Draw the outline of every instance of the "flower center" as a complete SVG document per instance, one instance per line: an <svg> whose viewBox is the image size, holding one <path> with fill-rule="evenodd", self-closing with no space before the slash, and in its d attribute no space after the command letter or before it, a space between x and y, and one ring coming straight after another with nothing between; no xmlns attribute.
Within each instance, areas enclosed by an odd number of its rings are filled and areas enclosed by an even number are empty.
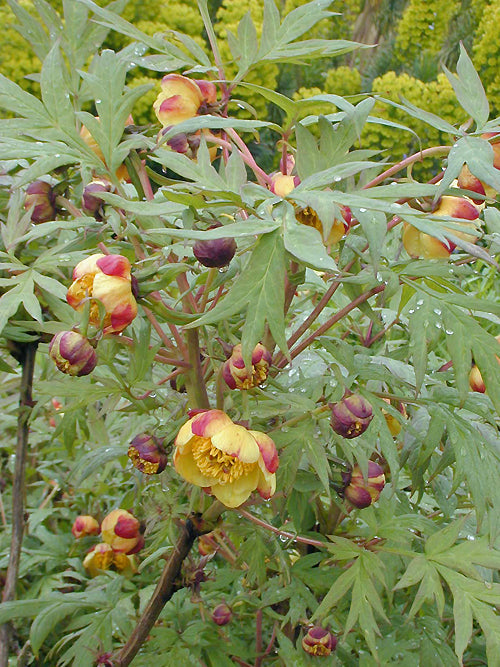
<svg viewBox="0 0 500 667"><path fill-rule="evenodd" d="M192 451L193 457L201 473L207 476L215 478L221 484L233 482L249 472L256 465L253 463L243 463L238 459L225 453L213 446L209 438L196 438Z"/></svg>
<svg viewBox="0 0 500 667"><path fill-rule="evenodd" d="M311 207L308 206L303 209L296 212L296 217L301 224L312 227L317 230L321 233L323 233L323 227L322 223L317 214Z"/></svg>

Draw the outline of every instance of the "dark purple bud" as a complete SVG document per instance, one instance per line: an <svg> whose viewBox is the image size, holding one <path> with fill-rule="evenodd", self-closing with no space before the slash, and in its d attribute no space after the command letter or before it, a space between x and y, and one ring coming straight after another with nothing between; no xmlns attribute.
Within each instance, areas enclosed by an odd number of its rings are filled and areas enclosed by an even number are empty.
<svg viewBox="0 0 500 667"><path fill-rule="evenodd" d="M212 615L212 619L218 626L222 626L226 625L231 622L233 615L231 610L229 606L225 603L221 603L213 610Z"/></svg>
<svg viewBox="0 0 500 667"><path fill-rule="evenodd" d="M302 640L302 647L309 655L320 657L325 657L330 655L336 648L338 640L330 631L318 626L312 626Z"/></svg>
<svg viewBox="0 0 500 667"><path fill-rule="evenodd" d="M161 473L165 468L168 462L168 457L163 445L163 440L152 435L143 433L134 437L129 446L128 452L128 456L134 466L140 471L149 475Z"/></svg>
<svg viewBox="0 0 500 667"><path fill-rule="evenodd" d="M97 364L97 356L93 347L87 338L74 331L63 331L54 336L49 346L49 355L54 361L59 370L67 374L74 376L85 376L92 372Z"/></svg>
<svg viewBox="0 0 500 667"><path fill-rule="evenodd" d="M111 184L107 181L103 180L95 180L85 186L82 198L82 207L85 212L97 217L100 218L100 214L104 201L100 198L99 194L105 192L110 192L111 188Z"/></svg>
<svg viewBox="0 0 500 667"><path fill-rule="evenodd" d="M373 417L372 406L366 399L359 395L351 394L335 404L329 404L332 411L331 424L332 429L338 434L348 439L354 438L365 432L369 425Z"/></svg>
<svg viewBox="0 0 500 667"><path fill-rule="evenodd" d="M219 238L221 239L201 240L196 242L193 247L193 253L200 263L204 266L212 268L221 268L227 266L233 258L237 248L237 244L233 238Z"/></svg>
<svg viewBox="0 0 500 667"><path fill-rule="evenodd" d="M51 185L45 181L37 180L32 183L27 187L26 191L25 208L28 209L34 206L31 215L32 222L37 223L47 222L54 219L56 211L55 206L55 197Z"/></svg>

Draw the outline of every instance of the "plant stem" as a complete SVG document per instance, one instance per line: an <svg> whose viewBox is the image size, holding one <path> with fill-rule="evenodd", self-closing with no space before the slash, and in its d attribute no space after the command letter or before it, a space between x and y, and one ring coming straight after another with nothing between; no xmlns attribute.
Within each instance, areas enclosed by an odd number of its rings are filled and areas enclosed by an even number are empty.
<svg viewBox="0 0 500 667"><path fill-rule="evenodd" d="M28 446L29 426L29 420L33 406L32 397L33 378L35 359L38 342L30 342L20 345L21 357L20 362L22 369L18 418L17 423L17 437L15 467L12 494L12 534L9 560L2 597L2 602L14 601L18 576L25 522L25 491L26 487L25 472ZM7 667L9 658L9 648L11 633L11 628L9 624L4 624L0 630L0 667Z"/></svg>
<svg viewBox="0 0 500 667"><path fill-rule="evenodd" d="M295 542L297 542L321 548L325 548L328 543L304 537L278 529L263 520L260 519L243 509L237 508L238 513L242 516L253 522L255 524L280 536Z"/></svg>
<svg viewBox="0 0 500 667"><path fill-rule="evenodd" d="M263 614L262 609L258 609L256 613L256 638L255 645L256 657L254 667L261 667L262 663L262 618Z"/></svg>
<svg viewBox="0 0 500 667"><path fill-rule="evenodd" d="M395 165L394 165L375 178L364 186L363 189L367 189L380 184L387 178L404 169L415 162L419 161L423 161L424 158L435 155L445 155L449 153L451 149L451 146L436 146L418 152L406 158Z"/></svg>
<svg viewBox="0 0 500 667"><path fill-rule="evenodd" d="M349 304L335 314L313 332L302 342L293 349L290 353L292 359L294 358L310 345L312 341L324 333L336 323L350 312L362 303L366 302L371 297L381 292L385 289L386 285L382 284L377 286L366 292L360 295ZM283 368L288 363L286 359L283 359L276 363L279 368Z"/></svg>
<svg viewBox="0 0 500 667"><path fill-rule="evenodd" d="M199 336L197 328L186 330L186 337L190 367L186 374L186 387L190 408L208 408L210 407L200 359Z"/></svg>
<svg viewBox="0 0 500 667"><path fill-rule="evenodd" d="M181 533L166 564L153 594L140 619L126 643L119 652L112 662L117 667L125 667L130 664L140 649L154 625L163 608L172 596L175 590L175 582L179 574L183 562L189 553L195 540L201 533L194 522L189 518L184 525Z"/></svg>

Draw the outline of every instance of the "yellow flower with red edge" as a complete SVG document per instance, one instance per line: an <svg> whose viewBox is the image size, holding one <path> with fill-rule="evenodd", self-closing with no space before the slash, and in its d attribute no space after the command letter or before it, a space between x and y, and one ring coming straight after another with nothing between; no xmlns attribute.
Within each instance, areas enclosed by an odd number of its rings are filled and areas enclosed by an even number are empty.
<svg viewBox="0 0 500 667"><path fill-rule="evenodd" d="M275 473L279 465L278 456L274 442L268 435L258 431L249 430L242 426L234 423L223 411L214 409L201 411L186 422L181 428L175 440L174 465L178 473L187 481L206 490L228 507L238 507L247 500L253 491L257 491L263 498L268 499L274 494L276 487Z"/></svg>
<svg viewBox="0 0 500 667"><path fill-rule="evenodd" d="M137 314L137 303L132 293L131 274L131 268L128 259L120 255L111 255L95 254L78 263L73 272L73 282L67 293L67 301L69 305L79 312L83 309L87 300L90 300L90 309L89 322L93 325L98 327L101 323L98 302L103 306L105 313L102 324L104 333L118 333L124 330L133 320Z"/></svg>
<svg viewBox="0 0 500 667"><path fill-rule="evenodd" d="M161 82L161 90L153 106L156 116L163 127L169 127L180 123L185 120L192 118L206 111L207 107L216 103L217 93L216 85L211 82L202 80L193 80L176 73L164 76Z"/></svg>
<svg viewBox="0 0 500 667"><path fill-rule="evenodd" d="M261 385L266 381L271 363L272 363L272 357L268 350L259 342L252 352L250 369L248 371L245 365L242 354L242 345L238 344L234 346L230 358L223 364L222 375L227 385L232 389L249 389Z"/></svg>
<svg viewBox="0 0 500 667"><path fill-rule="evenodd" d="M94 577L100 574L101 572L112 568L125 575L129 575L134 574L137 570L137 566L134 557L115 551L108 543L99 543L90 550L83 561L83 566L88 572L90 576Z"/></svg>

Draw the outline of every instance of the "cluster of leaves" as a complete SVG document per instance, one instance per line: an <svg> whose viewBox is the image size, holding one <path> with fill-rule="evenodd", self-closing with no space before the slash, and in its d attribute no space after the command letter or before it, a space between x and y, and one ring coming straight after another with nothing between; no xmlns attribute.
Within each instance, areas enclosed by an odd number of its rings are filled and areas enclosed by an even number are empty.
<svg viewBox="0 0 500 667"><path fill-rule="evenodd" d="M0 310L3 425L3 523L8 526L20 371L16 362L18 347L39 340L27 466L29 527L22 554L17 600L2 604L0 622L15 621L15 636L26 661L83 667L127 641L154 588L164 557L172 552L180 520L209 506L208 496L183 481L170 464L159 477L145 478L126 461L127 443L136 433L151 431L171 443L204 385L211 406L274 438L280 454L276 495L225 513L214 557L189 555L176 591L134 664L148 664L159 655L191 664L315 664L300 648L301 627L320 622L339 635L338 658L343 665L410 664L452 664L459 660L499 665L500 623L495 609L500 603L498 415L500 411L498 265L500 218L494 201L486 199L476 246L453 235L461 223L427 212L441 195L464 196L453 184L464 164L495 190L500 191L491 144L480 135L500 131L499 120L489 120L489 106L481 83L464 49L455 74L444 72L472 128L468 134L446 118L407 102L391 104L406 115L406 126L424 122L439 132L446 147L443 179L435 183L418 183L395 171L391 179L375 152L358 146L366 124L399 128L397 122L378 117L372 97L353 104L332 92L311 99L336 109L318 117L307 101L294 100L247 78L264 66L289 66L352 52L356 45L344 39L302 39L317 23L330 17L328 0L301 5L282 19L272 0L265 0L261 30L247 13L227 41L230 54L220 49L206 1L199 0L200 14L215 54L213 60L190 35L152 36L114 12L121 4L103 8L89 0L63 0L63 17L41 0L37 2L43 25L11 0L23 33L42 59L39 98L0 75L0 105L8 117L0 121L1 199ZM123 335L105 334L98 346L99 364L89 377L62 376L46 355L52 334L75 327L85 331L89 312L78 315L64 300L74 265L100 248L130 258L139 286L139 315ZM123 126L151 86L127 86L127 71L137 64L158 71L182 71L218 81L226 103L237 84L278 109L279 122L207 114L187 119L158 138L158 127ZM69 529L77 513L102 517L115 506L129 509L146 524L146 549L138 573L130 580L110 571L90 580L81 564L86 545L74 544ZM267 385L242 392L222 390L219 374L227 346L241 342L246 361L259 340L275 353ZM339 473L357 462L365 472L370 459L383 464L388 482L377 504L359 511L348 507L337 493ZM276 157L293 153L300 184L284 199L271 192L272 178L261 169L242 139L265 131L273 137ZM334 433L328 423L328 404L338 402L347 390L360 393L373 405L373 420L364 435L349 441ZM399 242L403 222L458 248L448 261L411 258ZM33 225L24 204L23 187L43 175L55 187L58 212L55 220ZM227 271L205 270L192 255L194 241L234 237L239 250ZM223 153L215 163L203 137L195 160L167 148L172 135L210 130L223 142ZM81 194L94 173L112 183L100 220L81 213ZM342 207L349 207L357 223L337 246L324 245ZM208 614L223 599L239 620L217 631ZM117 52L100 48L110 28L134 41ZM470 393L468 377L473 359L484 378L486 394ZM299 207L315 209L324 233L298 222ZM7 529L1 539L0 569L9 565ZM102 160L81 135L83 125L101 148ZM131 182L121 182L115 172L125 160ZM387 412L403 427L395 437L388 427ZM193 330L200 340L193 354Z"/></svg>

